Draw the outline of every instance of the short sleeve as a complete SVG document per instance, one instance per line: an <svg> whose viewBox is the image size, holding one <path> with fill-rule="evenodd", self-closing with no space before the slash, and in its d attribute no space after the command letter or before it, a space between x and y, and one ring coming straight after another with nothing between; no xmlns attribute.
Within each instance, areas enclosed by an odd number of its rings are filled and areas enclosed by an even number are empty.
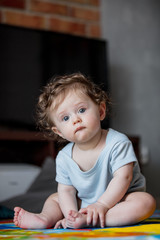
<svg viewBox="0 0 160 240"><path fill-rule="evenodd" d="M63 158L63 154L58 154L57 158L56 159L56 181L62 184L68 185L72 185L71 181L70 180L69 175L67 170L68 166L66 166L65 159Z"/></svg>
<svg viewBox="0 0 160 240"><path fill-rule="evenodd" d="M113 148L111 152L110 161L111 172L113 173L121 167L127 164L132 162L136 162L137 160L137 159L134 152L132 144L129 140L125 141L121 141L116 144L115 145Z"/></svg>

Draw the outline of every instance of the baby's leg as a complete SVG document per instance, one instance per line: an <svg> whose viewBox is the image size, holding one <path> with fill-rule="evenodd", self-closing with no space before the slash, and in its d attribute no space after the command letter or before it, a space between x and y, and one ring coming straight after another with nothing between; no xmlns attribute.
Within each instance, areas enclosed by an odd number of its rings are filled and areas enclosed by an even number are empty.
<svg viewBox="0 0 160 240"><path fill-rule="evenodd" d="M154 198L149 194L144 192L134 192L126 195L121 202L114 206L113 208L109 209L106 215L106 226L117 226L130 225L135 224L142 221L152 215L154 211L156 206Z"/></svg>
<svg viewBox="0 0 160 240"><path fill-rule="evenodd" d="M113 208L109 209L107 213L106 212L106 217L105 226L119 226L130 225L135 224L142 221L152 215L155 209L155 201L153 197L150 194L142 192L135 192L126 195L121 202L114 206ZM77 228L88 227L87 224L87 215L82 214L78 212L72 211L71 211L69 217L68 215L67 223L68 227L73 228ZM97 227L100 227L100 223L98 221Z"/></svg>
<svg viewBox="0 0 160 240"><path fill-rule="evenodd" d="M63 218L63 215L60 209L58 202L58 195L57 193L50 196L49 196L44 205L41 213L39 214L37 214L31 213L19 207L16 207L15 209L14 222L18 227L25 228L38 229L47 228L51 227L55 225L57 221Z"/></svg>

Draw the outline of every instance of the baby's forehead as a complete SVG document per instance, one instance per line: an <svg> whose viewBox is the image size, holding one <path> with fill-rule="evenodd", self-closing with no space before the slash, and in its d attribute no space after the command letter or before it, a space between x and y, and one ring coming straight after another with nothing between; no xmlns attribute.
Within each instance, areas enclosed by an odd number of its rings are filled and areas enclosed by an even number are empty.
<svg viewBox="0 0 160 240"><path fill-rule="evenodd" d="M65 101L66 98L74 95L78 97L77 98L83 99L87 99L88 97L88 95L83 91L81 90L83 89L69 89L69 90L61 92L58 96L55 97L51 105L51 110L57 110L59 106L60 106L63 101Z"/></svg>

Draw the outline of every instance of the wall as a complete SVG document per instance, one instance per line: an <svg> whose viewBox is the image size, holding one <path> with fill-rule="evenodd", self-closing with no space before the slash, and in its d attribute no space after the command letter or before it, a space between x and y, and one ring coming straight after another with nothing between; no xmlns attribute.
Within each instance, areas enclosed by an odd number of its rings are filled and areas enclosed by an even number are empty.
<svg viewBox="0 0 160 240"><path fill-rule="evenodd" d="M0 0L0 23L3 23L12 25L28 27L32 28L49 30L54 31L73 34L83 36L97 38L101 37L100 16L100 0Z"/></svg>
<svg viewBox="0 0 160 240"><path fill-rule="evenodd" d="M147 190L155 196L160 196L160 189L159 185L160 181L160 132L159 128L160 122L160 42L160 0L136 0L132 1L124 0L102 0L101 10L102 12L102 36L109 40L110 79L112 96L114 101L114 105L112 121L112 127L118 130L129 134L138 135L141 137L141 148L149 150L149 162L143 166L143 172L147 180Z"/></svg>

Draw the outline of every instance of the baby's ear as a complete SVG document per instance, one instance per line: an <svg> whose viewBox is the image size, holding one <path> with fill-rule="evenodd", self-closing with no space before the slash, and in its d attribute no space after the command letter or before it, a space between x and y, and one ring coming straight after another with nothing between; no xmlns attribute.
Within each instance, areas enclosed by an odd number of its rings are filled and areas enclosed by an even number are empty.
<svg viewBox="0 0 160 240"><path fill-rule="evenodd" d="M54 126L54 127L51 128L53 132L63 138L63 136L61 132L57 129L58 128Z"/></svg>
<svg viewBox="0 0 160 240"><path fill-rule="evenodd" d="M106 115L106 106L105 102L101 102L99 107L100 119L101 121L104 120L104 119Z"/></svg>

